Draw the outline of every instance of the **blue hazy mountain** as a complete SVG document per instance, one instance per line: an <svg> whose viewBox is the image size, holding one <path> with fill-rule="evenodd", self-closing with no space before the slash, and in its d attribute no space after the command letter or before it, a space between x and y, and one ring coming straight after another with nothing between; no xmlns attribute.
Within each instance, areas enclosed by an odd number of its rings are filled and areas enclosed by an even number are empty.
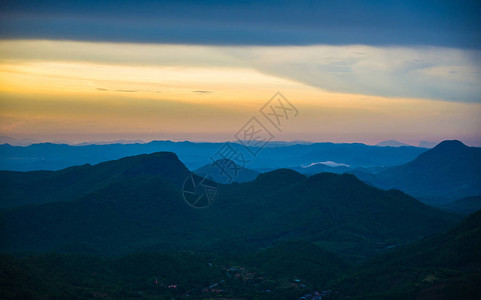
<svg viewBox="0 0 481 300"><path fill-rule="evenodd" d="M152 153L162 151L175 152L190 170L194 170L219 159L225 158L233 160L239 165L245 165L249 169L275 169L306 165L318 162L325 162L330 161L349 165L353 168L363 167L396 166L412 160L428 149L415 147L378 147L357 143L349 144L319 143L309 144L305 142L293 145L289 143L275 142L264 148L248 148L239 143L228 143L232 155L228 155L223 151L226 144L222 143L200 143L186 142L155 141L148 143L71 146L64 144L41 143L25 147L13 146L6 144L0 145L0 169L18 171L43 170L58 170L75 165L96 164L105 161L118 159L127 156Z"/></svg>
<svg viewBox="0 0 481 300"><path fill-rule="evenodd" d="M290 169L294 170L302 174L308 175L312 175L320 173L325 172L340 174L344 173L352 169L349 165L328 161L326 162L318 162L296 167L291 167Z"/></svg>
<svg viewBox="0 0 481 300"><path fill-rule="evenodd" d="M429 149L434 147L438 144L437 143L429 141L421 141L418 146L419 147L425 148L429 148Z"/></svg>
<svg viewBox="0 0 481 300"><path fill-rule="evenodd" d="M193 172L201 176L204 175L208 175L208 179L209 178L219 183L226 183L237 182L241 183L251 181L255 179L260 173L254 170L251 170L237 164L233 161L228 159L220 159L202 167Z"/></svg>
<svg viewBox="0 0 481 300"><path fill-rule="evenodd" d="M376 174L371 174L364 172L353 171L351 172L360 178L381 188L388 189L395 188L428 202L435 203L448 202L465 197L481 195L481 148L473 147L468 147L461 142L456 140L442 142L435 147L421 154L414 160L405 164L395 167L389 168Z"/></svg>
<svg viewBox="0 0 481 300"><path fill-rule="evenodd" d="M40 141L39 140L31 139L26 138L22 139L13 138L8 136L0 136L0 144L8 144L16 146L28 146L35 143L40 143Z"/></svg>
<svg viewBox="0 0 481 300"><path fill-rule="evenodd" d="M309 145L314 144L314 142L306 141L302 141L298 140L300 141L267 141L264 147L279 147L297 145ZM247 140L237 140L239 141L234 141L236 142L234 143L245 144L250 142Z"/></svg>
<svg viewBox="0 0 481 300"><path fill-rule="evenodd" d="M376 145L376 146L387 147L396 147L411 146L411 145L397 141L398 140L385 140L387 141L383 141L377 144Z"/></svg>

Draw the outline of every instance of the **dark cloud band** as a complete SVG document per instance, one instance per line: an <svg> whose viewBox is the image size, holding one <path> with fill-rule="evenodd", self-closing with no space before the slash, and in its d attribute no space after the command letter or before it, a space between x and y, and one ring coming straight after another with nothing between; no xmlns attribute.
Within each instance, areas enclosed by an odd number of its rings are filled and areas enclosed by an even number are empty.
<svg viewBox="0 0 481 300"><path fill-rule="evenodd" d="M479 1L374 1L359 3L351 1L147 1L36 1L6 1L0 3L0 38L34 38L126 42L230 45L266 45L353 44L382 45L427 45L463 48L481 48L481 38L479 34L481 26Z"/></svg>

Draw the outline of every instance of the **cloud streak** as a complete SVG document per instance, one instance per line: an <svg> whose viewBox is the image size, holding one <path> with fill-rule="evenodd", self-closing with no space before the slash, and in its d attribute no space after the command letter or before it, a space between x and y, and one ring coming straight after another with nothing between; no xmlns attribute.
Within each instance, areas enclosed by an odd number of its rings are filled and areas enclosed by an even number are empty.
<svg viewBox="0 0 481 300"><path fill-rule="evenodd" d="M218 84L224 80L228 70L249 71L252 77L259 74L300 83L323 90L333 92L375 96L442 100L456 102L481 102L481 51L434 47L375 47L359 45L345 46L249 46L242 47L169 45L123 44L122 51L118 51L119 43L101 43L42 41L0 41L0 58L29 62L42 61L59 61L86 62L97 70L87 76L94 81L104 80L108 77L117 80L130 79L131 73L148 67L147 71L139 72L134 79L143 82L158 81L162 78L159 88L167 88L164 83L182 80L187 76L191 82L202 82L210 78L204 70L208 69L220 73L213 78ZM196 94L206 94L201 91L213 91L212 86L195 84L190 91ZM111 90L130 90L145 91L143 88L112 87L106 86ZM231 79L239 83L247 78L233 74ZM121 66L118 70L105 74L103 70ZM59 72L75 70L73 66L64 67ZM49 64L49 69L58 65Z"/></svg>
<svg viewBox="0 0 481 300"><path fill-rule="evenodd" d="M192 91L195 93L199 95L211 94L215 92L212 91L204 90L199 90L195 91Z"/></svg>
<svg viewBox="0 0 481 300"><path fill-rule="evenodd" d="M481 64L481 52L476 50L463 50L433 47L380 47L358 46L308 46L306 47L257 47L249 51L240 51L236 52L242 60L249 61L254 68L263 73L300 82L315 87L334 92L395 97L433 99L460 102L481 102Z"/></svg>

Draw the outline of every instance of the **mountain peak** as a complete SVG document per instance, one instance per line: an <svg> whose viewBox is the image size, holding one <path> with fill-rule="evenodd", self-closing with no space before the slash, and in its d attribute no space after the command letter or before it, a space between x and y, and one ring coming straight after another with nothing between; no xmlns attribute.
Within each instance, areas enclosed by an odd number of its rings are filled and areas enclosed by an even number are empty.
<svg viewBox="0 0 481 300"><path fill-rule="evenodd" d="M433 150L436 149L441 150L439 149L446 150L455 150L469 148L465 144L458 140L447 140L443 141L433 148Z"/></svg>
<svg viewBox="0 0 481 300"><path fill-rule="evenodd" d="M98 165L110 166L121 169L124 176L130 177L134 177L142 175L153 176L161 176L168 179L174 183L181 184L190 172L178 158L176 154L172 152L157 152L153 153L127 157L114 161L105 162Z"/></svg>
<svg viewBox="0 0 481 300"><path fill-rule="evenodd" d="M156 152L148 154L144 154L129 156L113 161L114 162L129 162L133 164L143 164L147 166L150 164L154 164L158 162L167 162L178 165L183 165L176 154L172 152L162 151L160 152ZM100 164L106 164L110 162L105 162Z"/></svg>
<svg viewBox="0 0 481 300"><path fill-rule="evenodd" d="M440 143L435 147L421 154L414 160L403 165L387 169L380 174L377 185L383 188L397 188L411 195L421 198L434 198L450 200L473 195L479 195L481 191L480 185L481 179L479 172L481 168L481 148L470 147L457 140L447 140Z"/></svg>
<svg viewBox="0 0 481 300"><path fill-rule="evenodd" d="M406 165L412 164L420 166L428 167L432 167L435 165L442 165L446 164L448 160L452 160L456 157L460 156L465 157L466 153L470 153L473 148L467 146L458 140L447 140L443 141L433 148L425 152L420 155L413 161ZM459 162L452 162L455 164L459 164Z"/></svg>

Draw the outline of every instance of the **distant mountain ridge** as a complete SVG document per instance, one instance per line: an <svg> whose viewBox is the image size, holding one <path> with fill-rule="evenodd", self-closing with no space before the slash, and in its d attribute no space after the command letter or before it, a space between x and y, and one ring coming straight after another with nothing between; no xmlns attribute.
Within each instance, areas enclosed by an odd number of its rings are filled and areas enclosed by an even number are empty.
<svg viewBox="0 0 481 300"><path fill-rule="evenodd" d="M394 140L385 140L387 141L383 141L375 145L377 146L386 147L386 146L391 147L398 147L409 146L413 146L411 145Z"/></svg>
<svg viewBox="0 0 481 300"><path fill-rule="evenodd" d="M329 161L327 162L323 162L311 163L311 164L298 167L292 167L290 168L302 174L309 175L313 175L318 173L327 172L333 173L340 174L344 173L352 169L350 166L342 163L331 162Z"/></svg>
<svg viewBox="0 0 481 300"><path fill-rule="evenodd" d="M419 142L419 143L418 147L427 148L432 148L436 146L437 144L437 143L429 141L423 141Z"/></svg>
<svg viewBox="0 0 481 300"><path fill-rule="evenodd" d="M195 170L222 158L233 159L232 157L224 157L218 153L225 143L206 143L158 141L143 144L117 144L73 146L62 144L42 143L23 147L11 146L7 144L0 145L0 169L18 171L45 170L59 170L71 166L87 164L95 164L128 156L153 153L161 151L174 152L190 170ZM359 143L346 144L324 143L303 143L297 144L273 142L273 144L263 148L255 148L249 149L238 143L228 143L235 153L242 155L247 162L244 167L252 170L257 169L274 169L305 165L314 162L324 162L328 161L339 162L355 167L364 167L395 166L411 161L427 149L423 148L411 147L383 147L371 146ZM256 153L255 158L250 151Z"/></svg>
<svg viewBox="0 0 481 300"><path fill-rule="evenodd" d="M40 143L40 141L38 140L26 138L22 139L14 138L7 136L0 136L0 144L8 144L14 146L28 146L35 143Z"/></svg>

